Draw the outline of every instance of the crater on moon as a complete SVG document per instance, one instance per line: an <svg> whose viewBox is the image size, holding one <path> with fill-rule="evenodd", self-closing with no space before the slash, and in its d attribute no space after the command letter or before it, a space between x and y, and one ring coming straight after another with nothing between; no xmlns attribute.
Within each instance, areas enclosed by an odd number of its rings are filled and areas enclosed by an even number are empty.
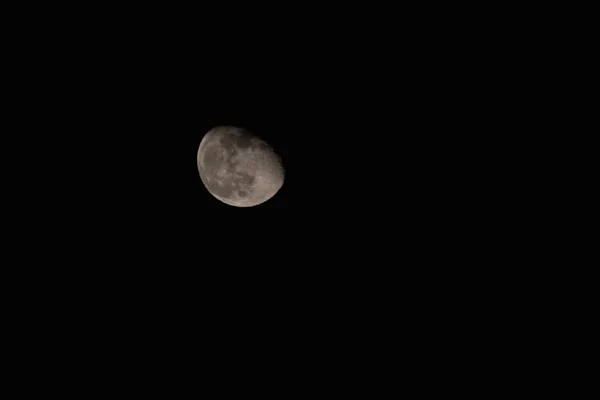
<svg viewBox="0 0 600 400"><path fill-rule="evenodd" d="M285 172L279 157L267 143L243 129L231 126L222 126L211 129L201 141L198 153L198 167L201 179L208 191L216 198L227 204L240 207L248 207L258 205L272 198L283 185Z"/></svg>

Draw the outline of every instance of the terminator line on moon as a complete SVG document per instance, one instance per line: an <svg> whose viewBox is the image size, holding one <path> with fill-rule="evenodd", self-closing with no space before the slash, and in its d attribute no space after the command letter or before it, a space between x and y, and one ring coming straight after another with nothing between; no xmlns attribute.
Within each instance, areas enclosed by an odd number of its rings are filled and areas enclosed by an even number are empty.
<svg viewBox="0 0 600 400"><path fill-rule="evenodd" d="M201 180L209 192L216 198L226 204L239 207L250 207L263 203L273 197L283 185L285 173L280 158L267 143L243 129L231 126L220 126L212 129L205 135L200 144L197 157L197 162Z"/></svg>

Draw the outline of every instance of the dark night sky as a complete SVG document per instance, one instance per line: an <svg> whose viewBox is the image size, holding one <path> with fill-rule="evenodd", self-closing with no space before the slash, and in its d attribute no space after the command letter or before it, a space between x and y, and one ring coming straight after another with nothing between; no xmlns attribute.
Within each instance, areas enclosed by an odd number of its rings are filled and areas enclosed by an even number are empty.
<svg viewBox="0 0 600 400"><path fill-rule="evenodd" d="M20 317L13 331L27 330L32 339L18 350L39 346L61 352L43 359L82 365L67 358L67 349L106 368L95 376L129 376L139 370L148 388L145 368L177 374L175 388L206 376L201 367L232 382L227 371L237 364L245 374L264 361L289 376L329 378L336 362L357 370L381 366L380 378L396 373L389 361L401 360L410 370L422 372L416 363L405 363L407 350L417 352L415 359L429 367L438 356L454 370L454 360L464 360L462 341L469 341L499 327L494 307L513 295L503 280L529 286L521 274L509 274L523 262L507 250L516 240L510 205L521 206L522 195L506 192L494 174L514 162L508 155L493 158L502 146L520 147L517 124L508 125L505 117L516 109L510 78L491 69L497 60L484 54L489 42L469 43L484 36L429 4L421 15L406 12L345 15L351 4L327 11L265 10L231 11L167 10L165 4L134 9L59 10L51 3L52 13L30 5L7 42L16 44L7 78L17 86L12 103L17 121L3 140L17 138L20 146L3 145L4 152L19 154L4 172L17 186L2 195L16 203L5 208L5 219L17 222L8 228L7 262L6 288L7 307ZM287 181L275 197L256 208L234 208L219 202L204 188L195 162L202 135L219 124L244 127L269 141L283 157ZM280 367L292 362L304 369L298 375ZM443 349L458 349L462 354L445 356ZM307 386L301 382L289 385L287 390ZM530 237L516 245L529 246Z"/></svg>
<svg viewBox="0 0 600 400"><path fill-rule="evenodd" d="M213 17L158 19L123 13L108 20L86 16L31 33L27 57L17 58L23 79L23 100L35 113L22 120L42 136L30 137L32 153L40 153L43 169L28 163L22 170L31 170L29 206L49 222L44 227L75 248L73 259L98 258L111 265L116 258L133 267L125 271L132 280L151 264L157 280L162 274L161 265L180 265L164 279L191 283L208 274L231 274L242 283L246 277L286 275L283 281L298 282L316 279L321 282L391 274L391 264L437 257L450 251L448 243L461 234L461 208L476 208L488 193L470 192L472 180L466 179L471 130L479 125L478 118L465 118L466 113L479 116L477 91L466 97L465 80L457 76L461 52L443 44L445 36L416 26L375 23L373 30L347 21L348 26L334 29L325 20L310 25L310 33L283 20L276 26L215 22ZM256 208L238 209L220 203L204 189L196 167L196 154L203 134L216 125L243 126L269 141L283 157L287 180L277 196ZM59 233L52 231L54 226L66 227ZM359 270L366 263L375 270Z"/></svg>
<svg viewBox="0 0 600 400"><path fill-rule="evenodd" d="M392 26L378 24L368 37L364 28L349 25L330 32L325 21L313 23L311 36L283 21L274 26L228 23L224 27L205 19L201 23L165 17L159 24L155 19L125 12L110 19L109 27L100 19L90 15L51 27L51 34L33 33L29 40L34 43L23 66L29 88L39 94L25 99L43 111L41 116L33 122L57 133L41 139L44 144L58 148L65 156L53 161L53 167L60 169L61 185L83 197L91 209L99 209L95 217L117 221L122 215L135 220L141 231L163 223L183 233L216 213L225 218L254 217L272 210L277 214L305 221L291 221L287 229L303 232L307 226L339 225L338 220L357 224L401 218L413 220L434 214L439 193L451 188L445 177L449 155L463 138L448 133L465 131L465 125L453 108L464 100L451 94L458 80L449 78L449 66L440 73L439 64L452 56L421 45L429 40L405 27L397 28L411 36L397 43L391 34ZM196 151L204 133L216 125L241 125L266 138L282 155L287 172L285 185L277 196L258 207L238 211L215 200L203 187L196 168Z"/></svg>

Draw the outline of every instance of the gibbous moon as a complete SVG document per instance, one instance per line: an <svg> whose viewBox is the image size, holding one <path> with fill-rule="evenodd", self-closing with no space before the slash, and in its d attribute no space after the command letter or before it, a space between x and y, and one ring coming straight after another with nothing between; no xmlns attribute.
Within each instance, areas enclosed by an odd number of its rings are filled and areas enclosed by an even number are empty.
<svg viewBox="0 0 600 400"><path fill-rule="evenodd" d="M283 185L285 173L280 158L268 144L244 129L231 126L220 126L212 129L205 135L200 144L197 157L197 163L201 179L204 185L213 196L228 205L240 207L250 207L263 203L273 197Z"/></svg>

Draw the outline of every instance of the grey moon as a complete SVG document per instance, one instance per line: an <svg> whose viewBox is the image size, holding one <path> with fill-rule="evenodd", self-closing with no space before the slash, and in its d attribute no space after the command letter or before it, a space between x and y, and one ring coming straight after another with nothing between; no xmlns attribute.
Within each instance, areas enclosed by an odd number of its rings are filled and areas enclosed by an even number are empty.
<svg viewBox="0 0 600 400"><path fill-rule="evenodd" d="M280 158L267 143L244 129L231 126L220 126L212 129L204 136L200 144L197 156L197 164L201 179L207 190L216 198L226 204L238 207L252 207L265 202L273 197L284 184L285 172Z"/></svg>

